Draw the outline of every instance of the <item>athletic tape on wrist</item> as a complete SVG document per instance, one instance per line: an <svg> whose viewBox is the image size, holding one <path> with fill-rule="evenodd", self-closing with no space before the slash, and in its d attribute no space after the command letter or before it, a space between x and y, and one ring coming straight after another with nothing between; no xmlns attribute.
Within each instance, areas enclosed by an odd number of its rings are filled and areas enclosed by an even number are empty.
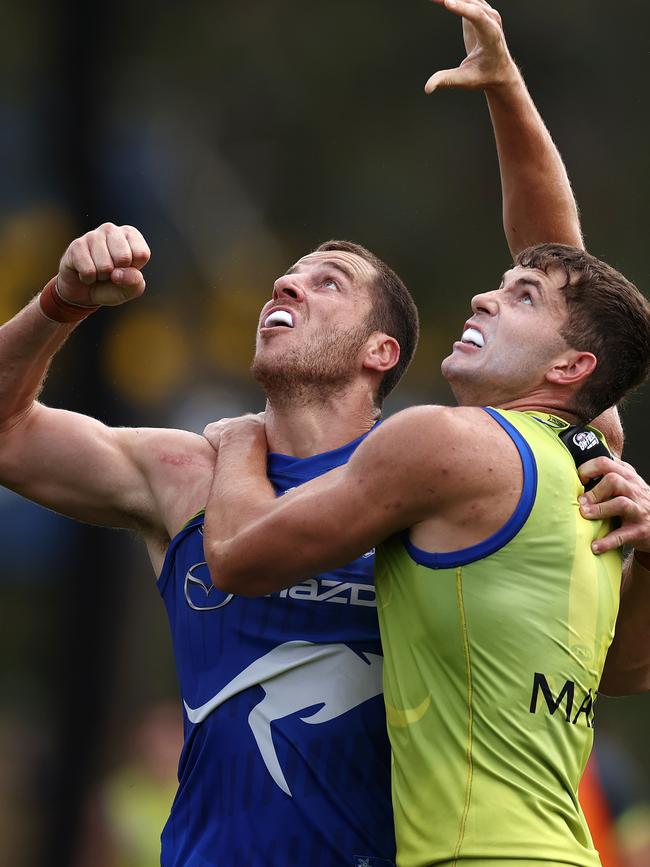
<svg viewBox="0 0 650 867"><path fill-rule="evenodd" d="M40 294L39 299L41 310L46 317L52 321L60 323L71 323L81 321L96 311L102 305L89 306L77 305L62 298L57 287L58 277L53 277L46 285Z"/></svg>

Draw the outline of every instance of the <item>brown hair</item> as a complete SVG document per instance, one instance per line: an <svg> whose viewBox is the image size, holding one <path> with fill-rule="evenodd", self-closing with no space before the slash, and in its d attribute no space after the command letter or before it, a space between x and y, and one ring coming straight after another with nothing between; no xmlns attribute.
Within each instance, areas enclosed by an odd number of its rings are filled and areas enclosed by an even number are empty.
<svg viewBox="0 0 650 867"><path fill-rule="evenodd" d="M564 270L567 280L561 289L568 309L567 320L560 333L569 346L577 350L591 352L597 357L597 366L576 394L577 405L573 409L587 422L621 400L626 393L644 381L650 371L650 305L639 289L615 269L581 249L559 244L543 244L523 250L515 259L514 265L546 271L558 267Z"/></svg>
<svg viewBox="0 0 650 867"><path fill-rule="evenodd" d="M371 312L367 322L370 331L380 331L396 339L400 347L400 356L396 365L384 374L376 398L377 405L381 406L385 398L399 382L409 365L417 344L419 333L419 319L416 306L410 293L401 279L388 265L363 246L345 240L330 240L318 246L314 252L341 251L355 254L370 264L376 272L376 276L369 287L372 304Z"/></svg>

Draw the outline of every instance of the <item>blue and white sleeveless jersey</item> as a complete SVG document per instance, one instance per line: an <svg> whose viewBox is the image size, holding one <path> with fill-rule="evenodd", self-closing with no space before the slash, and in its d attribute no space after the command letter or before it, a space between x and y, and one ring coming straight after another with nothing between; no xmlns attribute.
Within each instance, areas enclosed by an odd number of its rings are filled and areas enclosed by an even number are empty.
<svg viewBox="0 0 650 867"><path fill-rule="evenodd" d="M390 792L390 760L382 693L382 662L373 579L372 551L340 569L315 576L285 591L254 599L224 594L212 586L203 551L203 515L198 515L172 540L158 584L169 615L184 712L184 744L179 767L179 789L162 836L162 866L169 867L383 867L394 862L395 848ZM267 473L279 494L346 462L363 437L339 449L304 459L270 454Z"/></svg>

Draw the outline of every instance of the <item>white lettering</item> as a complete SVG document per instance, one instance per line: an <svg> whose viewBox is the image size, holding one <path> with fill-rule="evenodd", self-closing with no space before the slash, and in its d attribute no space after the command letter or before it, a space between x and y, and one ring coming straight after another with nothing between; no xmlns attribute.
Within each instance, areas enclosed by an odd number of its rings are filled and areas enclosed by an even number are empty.
<svg viewBox="0 0 650 867"><path fill-rule="evenodd" d="M311 578L291 587L283 590L276 594L267 594L267 598L274 596L285 599L288 597L296 600L331 603L367 607L376 607L376 593L373 585L348 582L342 582L325 578Z"/></svg>
<svg viewBox="0 0 650 867"><path fill-rule="evenodd" d="M299 584L289 588L289 596L292 598L299 599L304 598L314 600L318 598L318 583L316 579L308 579L300 584Z"/></svg>

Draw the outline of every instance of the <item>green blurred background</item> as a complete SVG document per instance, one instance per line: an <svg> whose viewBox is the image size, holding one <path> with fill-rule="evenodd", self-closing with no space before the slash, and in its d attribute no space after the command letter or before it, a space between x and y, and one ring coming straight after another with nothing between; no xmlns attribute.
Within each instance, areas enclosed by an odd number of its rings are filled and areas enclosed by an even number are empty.
<svg viewBox="0 0 650 867"><path fill-rule="evenodd" d="M459 20L424 0L331 0L326 5L285 0L81 3L3 0L0 36L0 318L7 320L47 281L69 240L106 220L139 226L152 247L145 298L121 310L102 311L81 327L56 361L44 394L46 402L95 415L112 424L177 426L198 431L210 420L263 406L248 373L257 315L276 277L305 252L331 236L364 243L396 268L411 288L422 311L423 331L416 360L387 411L418 402L451 402L438 365L467 316L470 295L495 286L509 259L502 231L498 167L483 95L443 92L425 98L422 85L434 70L456 65L463 56ZM143 867L157 863L157 838L173 787L180 715L165 614L143 551L125 534L83 527L39 509L0 488L0 865L22 866ZM508 41L566 162L581 209L587 246L648 291L648 111L650 6L641 0L546 0L542 3L501 0ZM622 830L650 795L649 698L598 701L598 741L613 770ZM632 396L624 412L628 458L648 479L650 460L645 447L650 403L647 390Z"/></svg>

